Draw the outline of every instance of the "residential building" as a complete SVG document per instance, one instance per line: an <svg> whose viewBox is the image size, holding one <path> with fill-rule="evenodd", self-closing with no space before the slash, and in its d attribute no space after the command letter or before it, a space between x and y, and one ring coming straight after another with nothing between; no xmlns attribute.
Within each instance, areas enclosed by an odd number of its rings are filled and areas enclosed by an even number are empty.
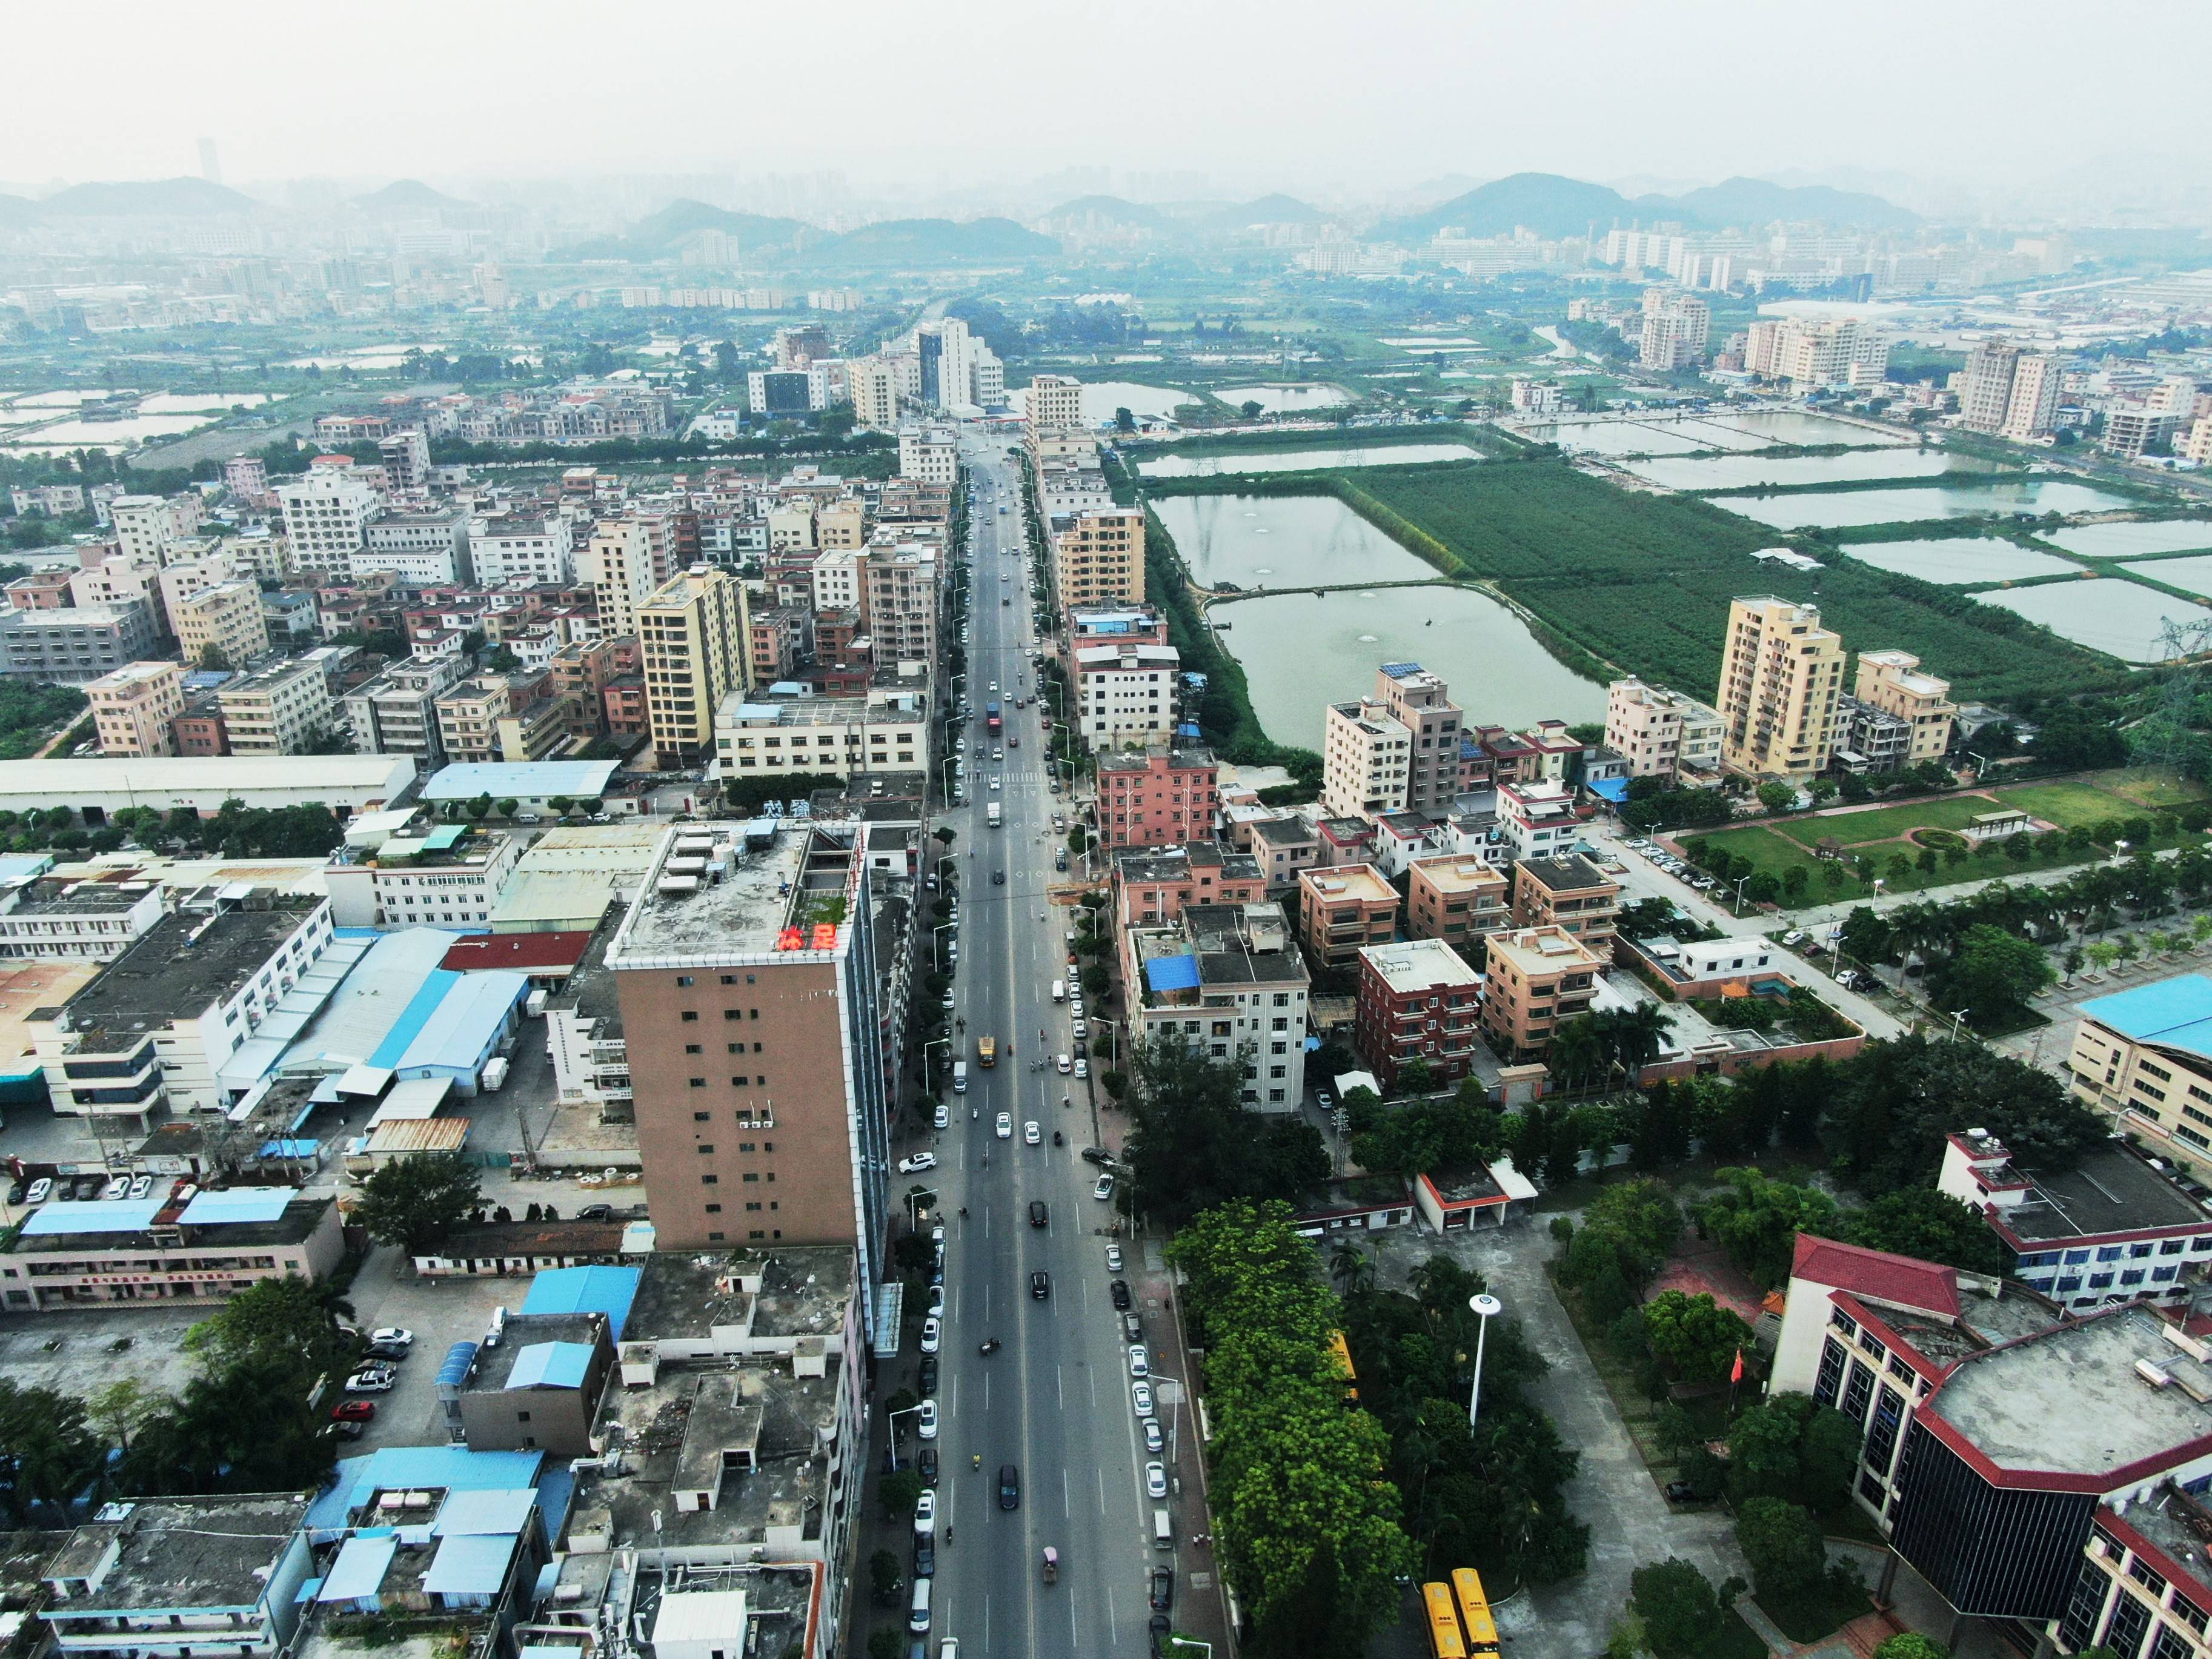
<svg viewBox="0 0 2212 1659"><path fill-rule="evenodd" d="M354 556L365 547L367 526L381 511L381 499L376 489L355 473L349 464L325 465L323 457L301 477L276 487L294 566L299 569L341 578L352 573Z"/></svg>
<svg viewBox="0 0 2212 1659"><path fill-rule="evenodd" d="M937 655L940 567L937 550L924 543L873 544L866 550L862 615L872 644L874 660L879 663L915 662L933 663Z"/></svg>
<svg viewBox="0 0 2212 1659"><path fill-rule="evenodd" d="M82 685L133 662L152 658L155 641L150 606L142 599L111 605L0 611L0 673L20 678Z"/></svg>
<svg viewBox="0 0 2212 1659"><path fill-rule="evenodd" d="M1186 905L1173 925L1124 934L1124 982L1143 989L1131 998L1130 1038L1141 1044L1164 1042L1185 1043L1214 1060L1242 1059L1244 1074L1239 1098L1250 1110L1293 1112L1302 1098L1310 978L1279 904L1261 902Z"/></svg>
<svg viewBox="0 0 2212 1659"><path fill-rule="evenodd" d="M547 674L484 672L459 681L437 695L434 702L440 741L445 764L484 763L509 759L538 759L543 756L508 757L502 752L501 722L550 702L550 677ZM558 711L550 711L557 724Z"/></svg>
<svg viewBox="0 0 2212 1659"><path fill-rule="evenodd" d="M1265 884L1256 863L1249 855L1229 852L1209 842L1182 846L1122 850L1112 854L1109 881L1116 930L1175 924L1187 906L1253 903L1265 897Z"/></svg>
<svg viewBox="0 0 2212 1659"><path fill-rule="evenodd" d="M394 664L376 677L347 692L343 699L345 719L359 753L413 756L425 776L447 763L436 704L439 696L462 678L468 665L465 659L454 657L416 658Z"/></svg>
<svg viewBox="0 0 2212 1659"><path fill-rule="evenodd" d="M27 1024L59 1115L144 1121L166 1108L179 1112L221 1112L242 1091L224 1082L222 1068L321 957L334 939L331 905L326 898L252 889L240 897L224 888L206 890L162 918L58 1008L42 1009Z"/></svg>
<svg viewBox="0 0 2212 1659"><path fill-rule="evenodd" d="M1566 854L1582 836L1582 824L1572 792L1565 784L1547 781L1499 785L1496 791L1498 827L1512 859L1522 860L1550 858Z"/></svg>
<svg viewBox="0 0 2212 1659"><path fill-rule="evenodd" d="M1322 810L1331 818L1364 818L1405 808L1412 738L1401 724L1366 701L1328 705L1324 714L1324 775L1321 795Z"/></svg>
<svg viewBox="0 0 2212 1659"><path fill-rule="evenodd" d="M1920 658L1899 649L1860 653L1855 690L1856 698L1908 721L1912 732L1906 764L1942 759L1949 750L1958 707L1951 699L1948 682L1920 672Z"/></svg>
<svg viewBox="0 0 2212 1659"><path fill-rule="evenodd" d="M562 702L569 722L569 735L586 740L604 734L605 720L600 696L605 685L619 676L637 670L635 639L602 637L570 642L557 648L548 661L556 701Z"/></svg>
<svg viewBox="0 0 2212 1659"><path fill-rule="evenodd" d="M171 723L185 708L185 671L181 664L167 661L142 661L127 664L85 684L102 754L109 756L173 756L177 751Z"/></svg>
<svg viewBox="0 0 2212 1659"><path fill-rule="evenodd" d="M419 428L410 428L395 432L378 441L379 457L392 489L398 494L414 495L426 494L430 486L432 469L428 441Z"/></svg>
<svg viewBox="0 0 2212 1659"><path fill-rule="evenodd" d="M1511 1061L1542 1054L1559 1024L1589 1011L1605 967L1603 960L1558 926L1502 932L1488 939L1481 1016L1492 1049Z"/></svg>
<svg viewBox="0 0 2212 1659"><path fill-rule="evenodd" d="M178 601L171 616L182 658L191 665L241 667L269 652L270 644L262 598L257 583L233 579L193 592Z"/></svg>
<svg viewBox="0 0 2212 1659"><path fill-rule="evenodd" d="M1837 730L1832 763L1838 771L1856 775L1889 774L1910 764L1915 730L1911 720L1850 696L1838 699Z"/></svg>
<svg viewBox="0 0 2212 1659"><path fill-rule="evenodd" d="M749 702L744 693L733 693L725 700L714 716L714 753L722 778L782 774L846 778L866 773L910 772L927 767L928 722L924 701L918 695L784 697Z"/></svg>
<svg viewBox="0 0 2212 1659"><path fill-rule="evenodd" d="M1512 921L1516 930L1554 927L1578 941L1601 961L1611 962L1622 888L1585 857L1570 854L1560 857L1517 859L1513 867Z"/></svg>
<svg viewBox="0 0 2212 1659"><path fill-rule="evenodd" d="M112 962L166 913L165 886L159 879L63 879L50 873L29 881L16 881L0 890L0 957L9 961Z"/></svg>
<svg viewBox="0 0 2212 1659"><path fill-rule="evenodd" d="M1509 925L1507 877L1480 854L1455 853L1413 858L1407 869L1407 933L1414 939L1438 940L1458 948L1479 949L1479 941Z"/></svg>
<svg viewBox="0 0 2212 1659"><path fill-rule="evenodd" d="M640 605L635 615L641 672L647 688L648 728L657 762L663 769L695 765L713 757L716 712L730 692L744 693L749 685L748 623L744 585L726 570L696 564L665 584Z"/></svg>
<svg viewBox="0 0 2212 1659"><path fill-rule="evenodd" d="M1142 509L1114 507L1087 510L1075 514L1064 526L1054 523L1052 535L1058 603L1063 610L1075 605L1140 602L1146 598L1145 523Z"/></svg>
<svg viewBox="0 0 2212 1659"><path fill-rule="evenodd" d="M684 1252L726 1244L835 1243L855 1249L860 1261L857 1291L869 1328L891 1217L884 998L893 963L878 958L887 939L852 823L775 822L763 830L701 823L672 830L605 955L617 987L647 1191L660 1247Z"/></svg>
<svg viewBox="0 0 2212 1659"><path fill-rule="evenodd" d="M97 1659L118 1659L125 1653L180 1653L183 1643L223 1646L239 1659L267 1659L289 1650L312 1602L306 1592L315 1569L306 1522L313 1494L283 1493L150 1498L100 1509L93 1520L76 1527L47 1566L45 1620L58 1651Z"/></svg>
<svg viewBox="0 0 2212 1659"><path fill-rule="evenodd" d="M331 696L328 678L320 665L300 659L279 662L232 680L217 689L217 699L223 715L228 751L234 756L284 756L304 753L319 740L330 735L338 714Z"/></svg>
<svg viewBox="0 0 2212 1659"><path fill-rule="evenodd" d="M1180 749L1157 743L1143 750L1121 750L1100 756L1097 768L1097 824L1102 845L1109 851L1124 848L1188 843L1212 839L1219 806L1218 763L1210 750L1198 747Z"/></svg>
<svg viewBox="0 0 2212 1659"><path fill-rule="evenodd" d="M252 583L258 580L252 567L229 552L220 550L193 558L177 558L157 573L153 599L156 608L155 624L159 632L173 635L177 631L174 618L176 607L191 594L230 580L242 579ZM80 594L79 603L94 602Z"/></svg>
<svg viewBox="0 0 2212 1659"><path fill-rule="evenodd" d="M76 603L73 585L78 572L62 568L29 573L6 584L8 608L17 610L56 609L71 607Z"/></svg>
<svg viewBox="0 0 2212 1659"><path fill-rule="evenodd" d="M519 584L551 583L565 586L575 578L575 561L569 525L558 515L516 513L470 520L466 544L475 581L489 588Z"/></svg>
<svg viewBox="0 0 2212 1659"><path fill-rule="evenodd" d="M198 493L188 491L176 496L118 495L107 504L110 520L120 553L127 559L149 560L157 565L166 563L169 553L176 544L194 536L204 521L202 501Z"/></svg>
<svg viewBox="0 0 2212 1659"><path fill-rule="evenodd" d="M1787 381L1801 391L1853 384L1855 375L1878 382L1887 366L1888 343L1873 327L1855 318L1822 319L1789 318L1753 321L1747 329L1742 368L1746 373L1776 380Z"/></svg>
<svg viewBox="0 0 2212 1659"><path fill-rule="evenodd" d="M1263 872L1268 890L1277 892L1286 890L1295 884L1301 872L1322 863L1320 834L1315 826L1294 812L1256 820L1249 825L1249 844Z"/></svg>
<svg viewBox="0 0 2212 1659"><path fill-rule="evenodd" d="M857 427L873 431L891 431L898 423L898 376L893 367L878 356L848 360L847 381Z"/></svg>
<svg viewBox="0 0 2212 1659"><path fill-rule="evenodd" d="M172 1195L179 1182L163 1176L151 1195L125 1210L91 1213L86 1206L57 1204L40 1210L0 1256L0 1308L23 1312L161 1304L214 1305L264 1280L315 1283L336 1271L346 1254L337 1207L330 1196L302 1197L289 1186L239 1188L232 1192L203 1194L179 1206ZM149 1632L126 1643L89 1641L65 1650L73 1652L105 1651L118 1659L144 1652L161 1637ZM239 1631L219 1626L199 1626L197 1646L210 1642L213 1630L223 1629L222 1646L237 1651ZM173 1621L160 1628L174 1640Z"/></svg>
<svg viewBox="0 0 2212 1659"><path fill-rule="evenodd" d="M161 567L146 558L123 556L88 546L79 556L88 562L70 575L70 603L80 608L139 601L148 604L157 635L173 631L167 620Z"/></svg>
<svg viewBox="0 0 2212 1659"><path fill-rule="evenodd" d="M1644 292L1638 362L1642 368L1663 372L1697 365L1705 359L1710 329L1710 309L1703 301L1686 292L1654 289Z"/></svg>
<svg viewBox="0 0 2212 1659"><path fill-rule="evenodd" d="M576 561L577 578L593 587L599 632L608 635L635 635L637 610L653 592L651 545L644 526L635 520L611 519L599 521Z"/></svg>
<svg viewBox="0 0 2212 1659"><path fill-rule="evenodd" d="M1609 684L1604 745L1626 758L1631 776L1656 776L1688 783L1717 783L1721 764L1723 721L1717 710L1678 693L1630 678Z"/></svg>
<svg viewBox="0 0 2212 1659"><path fill-rule="evenodd" d="M350 573L357 577L389 570L406 583L443 586L470 583L472 580L466 520L459 511L451 508L404 514L387 514L365 526L363 547L351 560Z"/></svg>
<svg viewBox="0 0 2212 1659"><path fill-rule="evenodd" d="M1386 1093L1396 1091L1407 1067L1418 1063L1425 1067L1431 1086L1446 1087L1469 1075L1480 1047L1480 988L1484 981L1450 945L1441 939L1427 938L1364 947L1358 951L1352 1045L1365 1066L1376 1075Z"/></svg>
<svg viewBox="0 0 2212 1659"><path fill-rule="evenodd" d="M1753 777L1805 781L1826 769L1832 751L1845 649L1839 635L1821 627L1818 608L1765 596L1735 599L1729 611L1717 707L1724 723L1723 763L1730 770Z"/></svg>
<svg viewBox="0 0 2212 1659"><path fill-rule="evenodd" d="M1082 429L1085 424L1082 411L1080 383L1070 376L1054 374L1032 375L1029 386L1024 422L1030 430Z"/></svg>
<svg viewBox="0 0 2212 1659"><path fill-rule="evenodd" d="M1350 969L1363 947L1389 943L1395 936L1399 897L1392 884L1372 864L1308 870L1299 875L1298 927L1300 941L1315 967L1335 969Z"/></svg>
<svg viewBox="0 0 2212 1659"><path fill-rule="evenodd" d="M2212 1176L2212 976L2193 973L2081 1003L2081 1019L2066 1065L2075 1097L2114 1117L2116 1130L2202 1181Z"/></svg>
<svg viewBox="0 0 2212 1659"><path fill-rule="evenodd" d="M2054 431L2064 381L2063 362L2053 353L2023 353L2014 361L2011 385L1999 435L2017 441L2029 441L2046 437Z"/></svg>
<svg viewBox="0 0 2212 1659"><path fill-rule="evenodd" d="M1447 684L1414 662L1384 664L1377 672L1371 701L1408 733L1405 806L1416 811L1442 811L1449 807L1458 792L1458 762L1462 711L1449 701Z"/></svg>
<svg viewBox="0 0 2212 1659"><path fill-rule="evenodd" d="M899 429L898 471L902 477L949 487L957 483L959 460L956 433L952 428L910 424Z"/></svg>
<svg viewBox="0 0 2212 1659"><path fill-rule="evenodd" d="M1091 749L1141 744L1170 738L1176 729L1181 655L1173 647L1162 644L1100 643L1074 647L1073 702L1078 737Z"/></svg>
<svg viewBox="0 0 2212 1659"><path fill-rule="evenodd" d="M2181 416L2146 404L2130 402L2112 404L2105 412L2105 428L2099 445L2105 452L2132 461L2149 454L2164 453L2184 422Z"/></svg>

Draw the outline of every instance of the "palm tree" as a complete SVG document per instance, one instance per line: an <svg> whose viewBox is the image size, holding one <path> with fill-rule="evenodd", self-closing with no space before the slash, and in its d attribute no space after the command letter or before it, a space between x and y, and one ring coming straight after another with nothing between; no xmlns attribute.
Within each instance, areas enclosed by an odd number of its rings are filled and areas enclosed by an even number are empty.
<svg viewBox="0 0 2212 1659"><path fill-rule="evenodd" d="M1632 1076L1661 1054L1672 1028L1672 1020L1662 1006L1656 1002L1639 1002L1634 1008L1620 1012L1613 1020L1611 1034L1616 1056Z"/></svg>
<svg viewBox="0 0 2212 1659"><path fill-rule="evenodd" d="M1328 1270L1331 1279L1338 1287L1340 1294L1348 1298L1371 1291L1375 1279L1376 1271L1372 1255L1352 1241L1347 1240L1340 1244L1331 1257Z"/></svg>

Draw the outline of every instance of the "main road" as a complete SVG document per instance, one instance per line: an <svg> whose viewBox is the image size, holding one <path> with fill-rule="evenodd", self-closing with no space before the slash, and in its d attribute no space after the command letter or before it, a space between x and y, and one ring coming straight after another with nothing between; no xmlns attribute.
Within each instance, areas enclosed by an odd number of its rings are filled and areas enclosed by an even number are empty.
<svg viewBox="0 0 2212 1659"><path fill-rule="evenodd" d="M1051 1001L1050 984L1068 978L1070 910L1052 906L1056 812L1073 814L1072 797L1048 792L1048 705L1013 706L1038 694L1030 577L1017 470L999 439L974 428L963 435L973 526L966 694L975 717L960 733L969 800L943 819L957 831L951 855L961 875L957 1054L968 1061L969 1088L938 1140L939 1185L948 1232L941 1379L937 1571L930 1652L945 1635L959 1638L961 1659L1022 1659L1050 1653L1144 1655L1148 1650L1148 1571L1176 1558L1152 1548L1141 1425L1133 1413L1127 1353L1109 1294L1113 1278L1139 1279L1144 1263L1132 1258L1118 1276L1106 1267L1114 1206L1092 1196L1099 1170L1079 1158L1093 1123L1087 1084L1058 1072L1054 1057L1074 1052L1066 1007ZM1004 761L994 759L983 711L994 697L1005 711ZM1018 1507L1000 1508L999 1471L1010 1463L1018 1474ZM1043 1584L1041 1559L1047 1547L1060 1554L1057 1583ZM998 1065L977 1066L976 1040L996 1038ZM1035 1272L1048 1274L1049 1296L1031 1296ZM1009 1113L1012 1135L999 1139L994 1120ZM1037 1123L1041 1144L1025 1145L1024 1127ZM1045 1225L1031 1224L1031 1202L1044 1205ZM1003 1347L985 1358L978 1344L995 1336ZM1002 827L988 826L989 805L1001 810Z"/></svg>

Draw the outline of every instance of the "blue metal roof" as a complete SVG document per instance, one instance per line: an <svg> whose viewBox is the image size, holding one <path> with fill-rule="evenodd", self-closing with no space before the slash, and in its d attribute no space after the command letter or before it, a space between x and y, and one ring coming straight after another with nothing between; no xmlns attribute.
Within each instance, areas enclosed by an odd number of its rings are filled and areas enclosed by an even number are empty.
<svg viewBox="0 0 2212 1659"><path fill-rule="evenodd" d="M528 1489L459 1491L449 1493L441 1505L432 1528L433 1535L490 1534L514 1535L528 1523L538 1503L537 1493Z"/></svg>
<svg viewBox="0 0 2212 1659"><path fill-rule="evenodd" d="M549 1342L528 1345L519 1352L506 1386L509 1390L535 1388L580 1388L585 1382L594 1350L581 1343Z"/></svg>
<svg viewBox="0 0 2212 1659"><path fill-rule="evenodd" d="M2200 974L2180 976L2081 1003L2081 1013L2136 1041L2152 1042L2212 1057L2212 977Z"/></svg>
<svg viewBox="0 0 2212 1659"><path fill-rule="evenodd" d="M330 1569L317 1598L319 1602L349 1601L375 1598L399 1542L396 1534L387 1533L380 1535L355 1535L346 1540Z"/></svg>
<svg viewBox="0 0 2212 1659"><path fill-rule="evenodd" d="M514 1534L495 1535L453 1535L443 1538L422 1583L424 1591L433 1594L492 1595L498 1592L515 1550Z"/></svg>
<svg viewBox="0 0 2212 1659"><path fill-rule="evenodd" d="M1197 961L1193 954L1153 958L1146 963L1146 981L1152 990L1159 992L1197 988L1200 982Z"/></svg>
<svg viewBox="0 0 2212 1659"><path fill-rule="evenodd" d="M436 973L448 981L434 1006L420 1011L420 997L410 1007L401 1024L378 1050L380 1056L388 1052L404 1028L408 1038L394 1059L376 1060L404 1073L421 1066L451 1073L475 1070L505 1025L511 1011L526 1000L531 988L528 975L504 969L460 974L441 969Z"/></svg>
<svg viewBox="0 0 2212 1659"><path fill-rule="evenodd" d="M483 795L542 799L554 796L587 799L602 795L617 763L611 760L516 763L465 763L444 767L423 787L422 798L428 800L474 799Z"/></svg>
<svg viewBox="0 0 2212 1659"><path fill-rule="evenodd" d="M478 1352L478 1345L473 1341L463 1340L452 1345L434 1379L439 1387L458 1387L464 1383Z"/></svg>
<svg viewBox="0 0 2212 1659"><path fill-rule="evenodd" d="M180 1223L191 1224L272 1221L280 1218L295 1193L289 1188L254 1187L203 1192L196 1195L180 1213Z"/></svg>
<svg viewBox="0 0 2212 1659"><path fill-rule="evenodd" d="M23 1236L136 1232L144 1231L167 1202L167 1196L141 1200L69 1201L55 1200L40 1208L22 1227Z"/></svg>
<svg viewBox="0 0 2212 1659"><path fill-rule="evenodd" d="M535 1486L545 1457L542 1450L473 1451L465 1446L388 1447L365 1456L340 1460L334 1484L313 1502L307 1522L312 1533L327 1534L346 1524L355 1509L380 1490L503 1490Z"/></svg>
<svg viewBox="0 0 2212 1659"><path fill-rule="evenodd" d="M590 1266L540 1271L534 1278L520 1311L526 1314L605 1313L609 1319L611 1340L619 1343L641 1279L641 1267Z"/></svg>

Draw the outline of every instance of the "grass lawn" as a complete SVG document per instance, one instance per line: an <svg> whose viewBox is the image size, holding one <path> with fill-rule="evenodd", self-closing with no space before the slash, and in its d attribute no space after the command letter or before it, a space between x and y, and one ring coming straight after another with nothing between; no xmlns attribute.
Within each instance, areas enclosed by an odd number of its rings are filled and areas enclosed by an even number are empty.
<svg viewBox="0 0 2212 1659"><path fill-rule="evenodd" d="M1925 828L1961 830L1977 817L2000 809L1990 798L1978 794L1939 797L1908 805L1784 820L1779 829L1792 839L1808 846L1832 836L1847 848L1865 842L1898 840L1913 830Z"/></svg>
<svg viewBox="0 0 2212 1659"><path fill-rule="evenodd" d="M2005 805L2026 810L2037 817L2068 828L2111 818L2134 816L2149 809L2145 804L2082 781L2063 780L2051 782L2006 787L1996 792Z"/></svg>
<svg viewBox="0 0 2212 1659"><path fill-rule="evenodd" d="M1871 1610L1871 1603L1863 1586L1851 1585L1840 1593L1832 1581L1824 1581L1816 1589L1796 1601L1785 1604L1759 1601L1759 1606L1789 1638L1800 1644L1816 1642Z"/></svg>
<svg viewBox="0 0 2212 1659"><path fill-rule="evenodd" d="M2146 769L2142 770L2115 771L2095 775L2095 782L2140 806L2173 807L2203 799L2207 792L2203 786L2169 772Z"/></svg>

